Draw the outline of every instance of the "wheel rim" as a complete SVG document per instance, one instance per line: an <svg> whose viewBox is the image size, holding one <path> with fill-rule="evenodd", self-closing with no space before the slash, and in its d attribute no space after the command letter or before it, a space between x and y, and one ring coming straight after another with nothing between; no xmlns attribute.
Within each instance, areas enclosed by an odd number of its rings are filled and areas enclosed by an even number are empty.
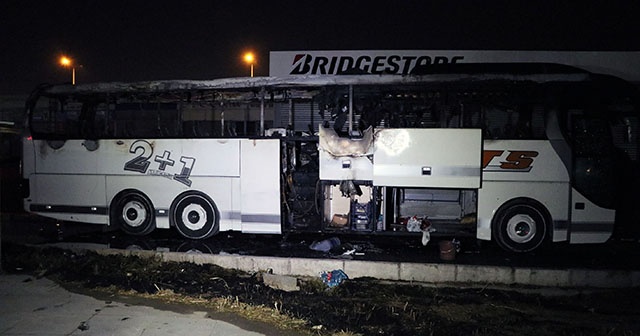
<svg viewBox="0 0 640 336"><path fill-rule="evenodd" d="M205 209L201 206L199 204L191 203L183 209L181 217L185 227L192 231L196 231L202 229L206 225L207 221L207 214Z"/></svg>
<svg viewBox="0 0 640 336"><path fill-rule="evenodd" d="M215 204L207 195L197 191L187 191L178 196L173 202L170 209L170 224L176 227L180 234L189 239L202 239L210 237L218 232L218 212Z"/></svg>
<svg viewBox="0 0 640 336"><path fill-rule="evenodd" d="M535 236L537 231L537 227L536 222L531 216L524 214L519 214L510 218L507 224L506 230L509 237L513 242L518 243L526 243L532 240Z"/></svg>
<svg viewBox="0 0 640 336"><path fill-rule="evenodd" d="M155 228L155 216L153 204L144 193L136 190L124 190L116 195L112 201L109 213L109 221L118 227L128 235L142 236L151 233Z"/></svg>
<svg viewBox="0 0 640 336"><path fill-rule="evenodd" d="M141 202L137 201L130 201L125 204L122 211L122 219L125 224L131 227L140 227L145 221L147 217L147 212L144 206Z"/></svg>

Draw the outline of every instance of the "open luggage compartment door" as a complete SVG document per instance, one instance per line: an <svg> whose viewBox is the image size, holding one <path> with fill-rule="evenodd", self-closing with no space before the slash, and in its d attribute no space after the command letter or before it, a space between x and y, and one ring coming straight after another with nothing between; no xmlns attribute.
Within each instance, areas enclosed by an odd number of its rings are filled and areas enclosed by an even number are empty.
<svg viewBox="0 0 640 336"><path fill-rule="evenodd" d="M373 184L379 186L448 188L474 189L480 188L481 182L482 133L481 129L383 129L376 132L374 144Z"/></svg>

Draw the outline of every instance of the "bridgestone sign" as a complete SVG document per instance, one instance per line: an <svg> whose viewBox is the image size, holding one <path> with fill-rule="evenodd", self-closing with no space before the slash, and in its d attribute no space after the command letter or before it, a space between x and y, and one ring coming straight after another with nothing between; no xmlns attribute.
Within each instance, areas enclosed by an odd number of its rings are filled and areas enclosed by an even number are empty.
<svg viewBox="0 0 640 336"><path fill-rule="evenodd" d="M414 69L436 64L475 63L514 63L541 62L566 64L594 72L614 75L635 82L640 82L640 52L618 52L614 51L600 52L572 51L499 51L477 50L411 50L383 51L367 50L357 51L275 51L270 53L269 76L370 74L375 75L387 74L410 75Z"/></svg>
<svg viewBox="0 0 640 336"><path fill-rule="evenodd" d="M349 56L315 56L311 54L297 54L294 58L292 70L290 72L291 75L302 75L306 74L321 75L334 75L359 73L368 74L399 74L406 75L412 73L415 66L424 66L434 64L440 64L455 63L464 59L464 56L454 56L450 59L444 56L437 56L433 57L425 55L419 56L405 56L401 55L377 56L372 57L367 55L361 55L357 57Z"/></svg>

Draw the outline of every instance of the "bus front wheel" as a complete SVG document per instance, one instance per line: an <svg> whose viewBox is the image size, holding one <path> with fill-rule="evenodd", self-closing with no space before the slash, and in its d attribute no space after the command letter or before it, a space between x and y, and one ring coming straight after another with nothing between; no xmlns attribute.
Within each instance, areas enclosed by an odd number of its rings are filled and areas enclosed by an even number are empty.
<svg viewBox="0 0 640 336"><path fill-rule="evenodd" d="M548 213L542 205L535 201L528 199L517 199L509 202L502 206L498 211L493 221L492 231L495 240L498 245L505 250L512 252L521 253L529 252L540 248L547 240L550 222Z"/></svg>
<svg viewBox="0 0 640 336"><path fill-rule="evenodd" d="M140 236L148 234L155 229L155 218L153 205L146 195L136 190L125 190L115 197L110 208L110 221L115 224L123 231L128 234L133 235Z"/></svg>
<svg viewBox="0 0 640 336"><path fill-rule="evenodd" d="M196 191L187 191L178 196L173 202L170 209L170 221L183 236L190 239L206 239L218 233L219 229L219 213L215 204L206 194Z"/></svg>

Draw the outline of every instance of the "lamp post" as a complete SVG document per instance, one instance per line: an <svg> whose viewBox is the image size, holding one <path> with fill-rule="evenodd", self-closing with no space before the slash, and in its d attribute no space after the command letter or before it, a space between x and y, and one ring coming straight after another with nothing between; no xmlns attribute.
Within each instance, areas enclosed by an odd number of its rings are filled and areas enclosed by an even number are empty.
<svg viewBox="0 0 640 336"><path fill-rule="evenodd" d="M253 53L249 52L245 53L243 58L246 63L250 64L250 76L253 77L254 77L254 69L255 57Z"/></svg>
<svg viewBox="0 0 640 336"><path fill-rule="evenodd" d="M74 63L72 59L66 56L61 56L59 60L59 63L64 67L71 67L72 71L72 85L74 85L76 84L76 80L75 67Z"/></svg>

